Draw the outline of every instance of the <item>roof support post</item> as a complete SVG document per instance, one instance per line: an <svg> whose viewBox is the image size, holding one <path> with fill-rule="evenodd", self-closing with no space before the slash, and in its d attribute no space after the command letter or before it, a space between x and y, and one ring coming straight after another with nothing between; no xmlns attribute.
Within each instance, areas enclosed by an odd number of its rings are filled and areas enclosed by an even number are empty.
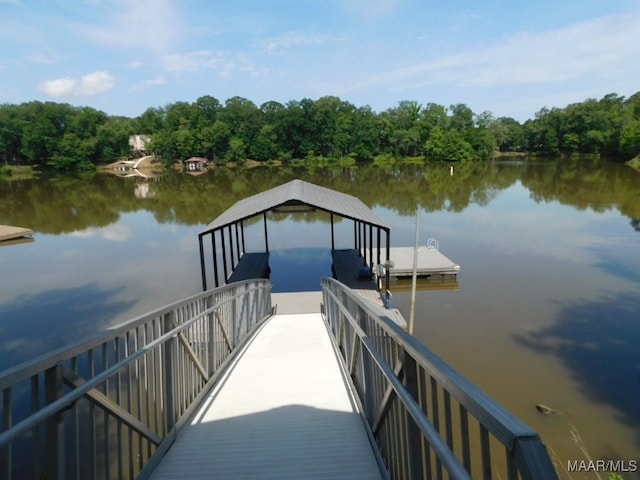
<svg viewBox="0 0 640 480"><path fill-rule="evenodd" d="M388 291L390 288L390 270L388 266L388 262L390 259L390 229L386 228L386 262L387 266L386 270L385 287L385 291Z"/></svg>
<svg viewBox="0 0 640 480"><path fill-rule="evenodd" d="M354 219L354 249L357 249L358 247L357 237L358 237L357 233L357 229L358 221Z"/></svg>
<svg viewBox="0 0 640 480"><path fill-rule="evenodd" d="M242 250L243 255L246 251L245 242L244 225L244 221L242 219L240 223L241 228L241 232Z"/></svg>
<svg viewBox="0 0 640 480"><path fill-rule="evenodd" d="M373 225L369 223L369 266L373 266Z"/></svg>
<svg viewBox="0 0 640 480"><path fill-rule="evenodd" d="M334 215L332 211L330 215L331 225L331 246L332 250L335 250L335 246L334 227Z"/></svg>
<svg viewBox="0 0 640 480"><path fill-rule="evenodd" d="M218 268L217 253L216 249L215 230L211 232L211 237L213 257L214 279L214 284L216 288L219 286Z"/></svg>
<svg viewBox="0 0 640 480"><path fill-rule="evenodd" d="M207 291L206 272L204 256L203 235L199 233L198 237L199 245L201 272L202 283L203 291Z"/></svg>
<svg viewBox="0 0 640 480"><path fill-rule="evenodd" d="M265 244L265 248L267 253L269 253L268 235L267 226L267 215L266 211L264 212L263 213L264 226Z"/></svg>
<svg viewBox="0 0 640 480"><path fill-rule="evenodd" d="M220 229L221 236L223 261L224 279L224 283L226 284L228 277L227 261L226 256L226 246L225 239L224 228Z"/></svg>
<svg viewBox="0 0 640 480"><path fill-rule="evenodd" d="M236 263L234 257L234 246L232 228L230 223L227 228L228 230L230 248L231 270L232 274L235 269L236 265Z"/></svg>
<svg viewBox="0 0 640 480"><path fill-rule="evenodd" d="M241 256L240 246L239 233L238 224L237 222L233 225L235 226L236 246L236 250L238 261L240 260Z"/></svg>
<svg viewBox="0 0 640 480"><path fill-rule="evenodd" d="M377 227L377 265L381 264L381 231L379 227Z"/></svg>

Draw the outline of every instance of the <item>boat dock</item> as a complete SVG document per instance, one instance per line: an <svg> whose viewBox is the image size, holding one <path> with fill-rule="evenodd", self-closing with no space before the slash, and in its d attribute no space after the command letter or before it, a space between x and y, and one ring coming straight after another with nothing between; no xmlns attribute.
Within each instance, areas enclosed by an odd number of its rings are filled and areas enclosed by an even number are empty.
<svg viewBox="0 0 640 480"><path fill-rule="evenodd" d="M0 245L12 243L21 243L21 241L31 241L34 239L29 239L33 234L33 230L28 228L13 226L4 225L0 225Z"/></svg>
<svg viewBox="0 0 640 480"><path fill-rule="evenodd" d="M204 478L326 478L381 479L381 473L364 424L349 385L348 376L336 358L339 354L335 350L320 312L321 292L275 294L273 299L277 304L277 314L266 322L252 341L240 352L226 374L206 397L197 412L150 477L154 480ZM293 305L298 313L283 313Z"/></svg>
<svg viewBox="0 0 640 480"><path fill-rule="evenodd" d="M413 268L413 248L390 248L390 228L357 198L297 180L239 201L198 233L203 291L109 328L87 341L0 373L0 403L5 418L0 427L0 476L8 480L43 476L57 480L69 478L189 479L306 478L312 479L471 478L489 477L495 469L498 478L559 480L555 468L538 435L406 332L404 317L387 302L391 275L405 278ZM273 293L269 269L268 213L314 212L320 210L330 213L333 278L322 277L318 292ZM456 275L460 268L439 252L435 240L418 250L418 269L422 277ZM263 217L265 252L246 253L244 221L257 216ZM335 247L334 214L353 221L353 249L339 250ZM23 407L29 397L31 409L25 418ZM376 265L385 265L387 270L379 273ZM208 288L207 279L213 279L214 288ZM383 273L386 286L378 284Z"/></svg>
<svg viewBox="0 0 640 480"><path fill-rule="evenodd" d="M416 272L418 277L447 276L456 276L460 271L461 267L457 264L448 258L438 250L437 246L429 244L425 246L419 246L417 252ZM411 277L413 273L414 247L391 247L390 262L390 276L398 278Z"/></svg>

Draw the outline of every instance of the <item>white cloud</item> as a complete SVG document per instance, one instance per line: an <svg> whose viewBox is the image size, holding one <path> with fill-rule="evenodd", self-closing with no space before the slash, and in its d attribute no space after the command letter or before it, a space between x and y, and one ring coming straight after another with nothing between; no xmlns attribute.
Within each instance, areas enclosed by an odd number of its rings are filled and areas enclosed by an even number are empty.
<svg viewBox="0 0 640 480"><path fill-rule="evenodd" d="M229 77L236 71L247 72L254 77L260 75L260 68L253 61L250 56L243 54L231 54L227 52L220 51L214 52L207 50L201 50L192 52L172 54L165 56L163 61L165 69L170 72L178 75L182 73L197 73L206 70L212 70L216 71L223 77Z"/></svg>
<svg viewBox="0 0 640 480"><path fill-rule="evenodd" d="M129 89L130 92L133 92L145 90L147 87L163 85L167 83L163 76L158 76L158 77L140 82Z"/></svg>
<svg viewBox="0 0 640 480"><path fill-rule="evenodd" d="M108 91L114 88L115 84L115 78L106 71L97 71L88 74L77 80L69 77L61 78L48 81L40 85L39 89L43 92L53 97L83 97L97 95Z"/></svg>
<svg viewBox="0 0 640 480"><path fill-rule="evenodd" d="M170 51L178 39L181 32L187 31L182 29L179 15L174 8L172 0L117 0L111 10L118 12L102 26L87 25L80 28L84 35L100 43L108 45L124 46L128 48L141 49L162 52Z"/></svg>
<svg viewBox="0 0 640 480"><path fill-rule="evenodd" d="M54 64L56 61L50 56L44 54L38 53L31 55L27 58L31 61L35 63L42 64Z"/></svg>
<svg viewBox="0 0 640 480"><path fill-rule="evenodd" d="M58 78L60 79L51 80L44 83L39 87L40 90L49 95L55 97L60 97L67 96L71 95L75 87L77 82L70 78Z"/></svg>
<svg viewBox="0 0 640 480"><path fill-rule="evenodd" d="M547 32L527 33L502 39L500 43L481 48L474 48L441 58L406 66L365 80L349 87L346 91L354 91L370 85L394 83L397 90L418 88L438 83L446 83L455 86L493 87L502 85L554 83L575 80L591 76L602 78L612 75L618 76L622 70L630 74L640 74L640 64L636 60L640 55L640 18L628 15L613 15Z"/></svg>
<svg viewBox="0 0 640 480"><path fill-rule="evenodd" d="M295 32L291 32L285 35L273 38L265 42L265 48L270 53L274 53L278 50L294 47L313 45L323 45L329 42L341 41L344 38L327 34L316 34L312 35L297 31Z"/></svg>

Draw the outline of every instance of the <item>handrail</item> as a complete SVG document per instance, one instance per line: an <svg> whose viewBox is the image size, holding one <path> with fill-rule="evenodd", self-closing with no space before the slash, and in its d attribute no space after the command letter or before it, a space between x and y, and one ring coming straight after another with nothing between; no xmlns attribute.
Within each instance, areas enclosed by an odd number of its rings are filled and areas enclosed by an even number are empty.
<svg viewBox="0 0 640 480"><path fill-rule="evenodd" d="M323 314L336 345L349 372L371 430L392 477L412 479L442 478L443 470L447 471L449 478L461 479L481 477L532 480L557 479L557 473L538 434L401 328L386 315L385 310L332 278L322 278Z"/></svg>
<svg viewBox="0 0 640 480"><path fill-rule="evenodd" d="M96 336L0 373L0 478L84 479L89 478L146 478L174 440L177 432L235 354L265 319L271 316L271 283L267 280L247 280L193 295L114 327Z"/></svg>

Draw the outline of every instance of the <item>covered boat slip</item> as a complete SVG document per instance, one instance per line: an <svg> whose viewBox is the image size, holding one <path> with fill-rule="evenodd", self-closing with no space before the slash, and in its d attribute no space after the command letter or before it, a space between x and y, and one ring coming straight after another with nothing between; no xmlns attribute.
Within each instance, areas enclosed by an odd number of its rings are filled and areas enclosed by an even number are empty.
<svg viewBox="0 0 640 480"><path fill-rule="evenodd" d="M353 247L370 264L382 264L390 259L390 227L357 197L315 185L297 179L239 201L213 220L199 235L200 258L203 290L246 278L252 274L264 278L269 274L268 263L269 247L267 213L302 213L320 211L329 213L331 221L331 251L335 250L334 215L353 221ZM250 254L245 249L244 223L248 220L262 215L264 224L264 251ZM210 247L205 248L205 237L209 237ZM213 285L209 285L208 279L213 278Z"/></svg>

